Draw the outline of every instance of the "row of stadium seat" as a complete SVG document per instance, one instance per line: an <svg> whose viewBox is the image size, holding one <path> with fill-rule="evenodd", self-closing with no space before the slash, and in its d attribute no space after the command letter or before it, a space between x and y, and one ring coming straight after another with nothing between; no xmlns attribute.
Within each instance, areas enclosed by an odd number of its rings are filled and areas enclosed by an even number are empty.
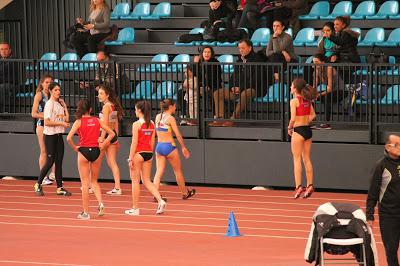
<svg viewBox="0 0 400 266"><path fill-rule="evenodd" d="M158 20L164 17L171 17L171 4L167 2L158 3L151 14L150 12L150 3L144 2L142 3L138 3L130 14L130 7L129 3L120 3L115 6L111 15L112 20L122 19L131 20Z"/></svg>
<svg viewBox="0 0 400 266"><path fill-rule="evenodd" d="M75 53L67 53L62 56L61 61L72 61L70 62L59 62L61 63L53 62L39 62L39 69L43 70L66 71L70 70L79 71L83 71L95 68L95 63L87 63L97 61L96 53L88 53L83 56L81 60L79 60L79 56ZM40 59L40 61L51 61L58 60L57 54L53 52L49 52L43 54ZM33 66L28 66L25 68L29 71L33 71Z"/></svg>
<svg viewBox="0 0 400 266"><path fill-rule="evenodd" d="M378 20L385 19L400 19L399 9L399 5L398 1L387 1L382 4L379 9L377 13L375 13L376 6L375 1L364 1L359 4L356 9L354 13L352 13L352 1L342 1L336 4L331 13L330 12L330 5L328 1L319 1L314 4L310 11L307 15L300 16L300 20L316 20L320 19L331 20L338 16L350 16L351 19L367 19Z"/></svg>

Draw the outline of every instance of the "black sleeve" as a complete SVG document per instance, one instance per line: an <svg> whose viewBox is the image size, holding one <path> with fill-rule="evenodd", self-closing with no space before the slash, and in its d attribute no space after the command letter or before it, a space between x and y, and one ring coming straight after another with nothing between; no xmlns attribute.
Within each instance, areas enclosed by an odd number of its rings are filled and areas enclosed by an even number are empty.
<svg viewBox="0 0 400 266"><path fill-rule="evenodd" d="M367 198L366 205L366 212L367 220L369 220L373 221L374 219L374 209L379 199L381 185L382 179L383 168L384 168L382 163L383 161L382 160L377 163L373 172Z"/></svg>
<svg viewBox="0 0 400 266"><path fill-rule="evenodd" d="M344 32L338 36L334 35L330 35L332 36L328 38L337 45L342 46L347 46L352 45L356 46L358 42L357 38L355 38L348 33L346 32Z"/></svg>

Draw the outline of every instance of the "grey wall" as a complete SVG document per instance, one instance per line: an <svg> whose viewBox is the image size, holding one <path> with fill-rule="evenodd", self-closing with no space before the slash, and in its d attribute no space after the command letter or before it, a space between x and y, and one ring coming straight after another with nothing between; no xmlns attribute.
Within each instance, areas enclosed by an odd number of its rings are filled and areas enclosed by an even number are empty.
<svg viewBox="0 0 400 266"><path fill-rule="evenodd" d="M185 142L191 152L190 160L181 159L187 182L198 183L248 185L281 186L293 186L293 172L290 143L266 141L213 140L186 139ZM382 154L382 146L362 144L343 144L313 143L312 157L314 165L315 180L314 184L318 187L323 188L357 189L364 190L368 189L369 176L374 163ZM38 146L36 136L32 134L1 134L0 175L29 176L37 176L39 171L37 163L38 153ZM129 152L130 138L126 137L120 137L121 148L118 159L123 180L130 180L126 160ZM64 176L68 178L78 177L76 165L76 156L65 143ZM104 160L100 177L111 180L112 176ZM174 181L175 179L169 166L165 176L164 181Z"/></svg>

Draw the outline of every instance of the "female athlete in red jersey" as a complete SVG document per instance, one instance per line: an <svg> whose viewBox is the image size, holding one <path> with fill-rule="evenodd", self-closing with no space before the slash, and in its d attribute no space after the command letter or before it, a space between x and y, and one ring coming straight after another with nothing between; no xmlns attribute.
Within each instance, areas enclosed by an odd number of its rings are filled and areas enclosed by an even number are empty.
<svg viewBox="0 0 400 266"><path fill-rule="evenodd" d="M313 166L310 158L312 139L312 132L309 124L316 117L314 109L312 105L312 101L315 96L315 90L302 79L297 78L292 82L291 89L291 93L295 96L290 102L290 107L291 117L288 128L288 133L291 137L291 146L293 157L295 182L296 186L294 198L299 198L304 191L304 198L310 197L314 190L313 183ZM302 174L302 160L303 160L306 172L307 182L307 187L303 188L301 184Z"/></svg>
<svg viewBox="0 0 400 266"><path fill-rule="evenodd" d="M90 219L89 210L89 187L91 183L95 196L99 203L98 215L100 216L104 215L104 205L102 199L100 186L97 180L98 178L104 152L102 151L107 144L111 142L115 134L106 124L97 118L90 115L92 109L89 100L84 99L79 102L77 110L75 115L77 120L73 124L72 128L67 137L68 142L74 151L78 153L77 163L82 185L82 190L83 212L77 216L80 219ZM100 132L100 127L108 133L108 137L103 142L99 143L98 140ZM78 133L79 139L79 144L76 146L73 140L74 133Z"/></svg>
<svg viewBox="0 0 400 266"><path fill-rule="evenodd" d="M140 101L135 106L135 113L138 120L132 124L132 140L130 154L128 160L130 171L130 175L132 182L132 189L133 205L132 209L126 210L124 214L133 215L139 215L139 208L138 208L140 193L140 178L142 178L142 182L158 202L158 206L156 214L161 214L165 211L166 203L161 197L160 193L150 179L153 154L155 139L155 128L154 123L151 119L151 107L148 101Z"/></svg>

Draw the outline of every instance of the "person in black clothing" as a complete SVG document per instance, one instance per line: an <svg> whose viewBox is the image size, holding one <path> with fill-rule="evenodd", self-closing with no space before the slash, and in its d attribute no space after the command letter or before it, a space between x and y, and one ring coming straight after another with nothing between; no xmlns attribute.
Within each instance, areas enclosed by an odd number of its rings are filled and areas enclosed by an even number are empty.
<svg viewBox="0 0 400 266"><path fill-rule="evenodd" d="M229 86L230 89L224 88L218 90L214 92L215 116L217 118L224 118L225 111L224 110L224 105L225 101L233 101L239 98L239 102L236 104L235 109L230 119L236 119L240 118L241 112L246 110L247 106L253 98L257 96L260 97L264 96L266 92L266 87L264 83L264 67L261 65L244 65L247 63L260 62L264 62L263 58L254 52L252 41L245 39L247 40L241 40L238 45L240 56L237 62L242 64L235 65L233 73L230 79ZM214 126L233 126L233 121L227 121L222 124L220 124L217 120L209 125Z"/></svg>
<svg viewBox="0 0 400 266"><path fill-rule="evenodd" d="M400 152L400 136L394 135L390 135L387 139L385 146L385 156L377 162L373 174L366 203L366 209L367 219L372 229L374 224L374 209L378 201L379 218L380 230L386 254L387 262L389 266L399 266L398 257L398 252L400 237Z"/></svg>
<svg viewBox="0 0 400 266"><path fill-rule="evenodd" d="M235 0L210 0L209 7L210 5L209 14L209 18L208 22L210 26L213 25L218 22L222 22L222 18L226 18L224 22L226 27L228 28L232 28L232 21L236 14L236 9L237 5Z"/></svg>
<svg viewBox="0 0 400 266"><path fill-rule="evenodd" d="M249 29L249 33L252 34L252 32L258 28L259 19L260 15L260 11L257 4L257 0L246 0L246 3L244 9L243 9L240 21L238 27L242 28L246 28Z"/></svg>
<svg viewBox="0 0 400 266"><path fill-rule="evenodd" d="M15 90L15 86L18 82L18 62L12 62L7 60L12 58L12 51L8 42L1 42L0 45L0 104L0 112L8 111L6 109L7 102L8 104L12 95Z"/></svg>
<svg viewBox="0 0 400 266"><path fill-rule="evenodd" d="M283 16L286 14L284 13L289 14L288 19L288 25L293 29L293 33L295 34L299 31L301 27L300 23L299 16L306 14L308 10L308 0L287 0L285 1L281 1L284 8L279 15ZM280 19L284 19L282 16Z"/></svg>

